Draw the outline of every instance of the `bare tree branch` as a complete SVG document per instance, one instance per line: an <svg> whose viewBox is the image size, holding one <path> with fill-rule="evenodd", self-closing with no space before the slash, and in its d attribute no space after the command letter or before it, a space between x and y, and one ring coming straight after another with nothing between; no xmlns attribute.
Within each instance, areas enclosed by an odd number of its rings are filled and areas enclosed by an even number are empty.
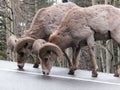
<svg viewBox="0 0 120 90"><path fill-rule="evenodd" d="M6 0L2 0L5 2L6 7L10 9L11 11L12 16L13 15L13 11L11 7L7 4Z"/></svg>

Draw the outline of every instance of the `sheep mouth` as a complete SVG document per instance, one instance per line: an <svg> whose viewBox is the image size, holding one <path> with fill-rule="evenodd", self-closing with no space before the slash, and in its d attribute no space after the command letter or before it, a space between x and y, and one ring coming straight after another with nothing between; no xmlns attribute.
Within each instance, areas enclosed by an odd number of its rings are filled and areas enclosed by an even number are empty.
<svg viewBox="0 0 120 90"><path fill-rule="evenodd" d="M42 71L43 75L49 75L49 72Z"/></svg>

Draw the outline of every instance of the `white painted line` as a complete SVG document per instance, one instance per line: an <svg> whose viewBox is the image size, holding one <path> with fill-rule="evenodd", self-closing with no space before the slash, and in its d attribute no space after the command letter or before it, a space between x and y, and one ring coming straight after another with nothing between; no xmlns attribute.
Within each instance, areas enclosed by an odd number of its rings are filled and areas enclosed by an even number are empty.
<svg viewBox="0 0 120 90"><path fill-rule="evenodd" d="M115 85L119 85L120 87L120 83L116 83L104 81L93 80L80 78L74 77L69 77L56 75L48 75L48 76L57 78L68 79L74 80L87 81L91 82L104 84ZM17 70L5 69L0 69L0 71L6 71L13 72L17 72L26 74L39 75L43 76L43 74L39 73L31 72L21 71Z"/></svg>

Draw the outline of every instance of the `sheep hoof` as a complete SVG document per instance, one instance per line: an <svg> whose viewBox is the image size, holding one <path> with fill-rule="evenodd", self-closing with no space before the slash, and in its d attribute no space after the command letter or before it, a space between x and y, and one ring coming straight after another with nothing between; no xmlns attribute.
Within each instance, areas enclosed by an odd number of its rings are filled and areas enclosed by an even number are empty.
<svg viewBox="0 0 120 90"><path fill-rule="evenodd" d="M119 75L120 74L116 73L115 72L114 77L119 77Z"/></svg>
<svg viewBox="0 0 120 90"><path fill-rule="evenodd" d="M98 73L93 71L92 72L92 77L97 77L98 75Z"/></svg>
<svg viewBox="0 0 120 90"><path fill-rule="evenodd" d="M23 66L18 65L18 69L21 70L23 70Z"/></svg>
<svg viewBox="0 0 120 90"><path fill-rule="evenodd" d="M39 68L39 65L38 64L34 64L33 67L34 68Z"/></svg>
<svg viewBox="0 0 120 90"><path fill-rule="evenodd" d="M74 70L71 70L67 73L70 75L74 75Z"/></svg>

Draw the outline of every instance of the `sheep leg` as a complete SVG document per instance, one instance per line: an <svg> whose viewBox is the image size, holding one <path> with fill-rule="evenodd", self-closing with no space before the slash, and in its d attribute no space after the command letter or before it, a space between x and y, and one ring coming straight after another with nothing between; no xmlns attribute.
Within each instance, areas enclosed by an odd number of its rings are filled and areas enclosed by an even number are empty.
<svg viewBox="0 0 120 90"><path fill-rule="evenodd" d="M38 56L34 56L32 54L31 55L31 56L34 60L35 62L33 66L33 68L39 68L40 60ZM34 57L37 59L35 61Z"/></svg>
<svg viewBox="0 0 120 90"><path fill-rule="evenodd" d="M40 61L38 57L36 57L36 60L33 66L33 68L39 68Z"/></svg>
<svg viewBox="0 0 120 90"><path fill-rule="evenodd" d="M74 75L75 71L78 67L79 63L77 59L78 56L80 51L80 47L76 48L72 48L73 50L73 55L72 64L73 64L72 68L70 68L69 74L72 75Z"/></svg>
<svg viewBox="0 0 120 90"><path fill-rule="evenodd" d="M111 36L111 38L117 42L120 49L120 27L119 27L115 30L110 32ZM116 69L114 76L116 77L119 77L120 75L120 65L118 65L117 67L117 71Z"/></svg>
<svg viewBox="0 0 120 90"><path fill-rule="evenodd" d="M116 70L114 75L115 77L119 77L120 75L120 65L118 65L117 70Z"/></svg>
<svg viewBox="0 0 120 90"><path fill-rule="evenodd" d="M92 77L97 77L98 74L97 73L98 67L96 61L94 52L93 48L89 48L89 51L91 58L93 66L92 75Z"/></svg>
<svg viewBox="0 0 120 90"><path fill-rule="evenodd" d="M63 51L64 54L68 62L70 70L73 66L73 65L71 61L65 51ZM68 74L69 74L69 73L68 72Z"/></svg>
<svg viewBox="0 0 120 90"><path fill-rule="evenodd" d="M90 56L92 61L93 67L92 73L92 77L97 77L98 76L97 72L98 68L98 66L96 62L94 50L94 38L93 33L89 38L88 36L87 42L89 49Z"/></svg>

